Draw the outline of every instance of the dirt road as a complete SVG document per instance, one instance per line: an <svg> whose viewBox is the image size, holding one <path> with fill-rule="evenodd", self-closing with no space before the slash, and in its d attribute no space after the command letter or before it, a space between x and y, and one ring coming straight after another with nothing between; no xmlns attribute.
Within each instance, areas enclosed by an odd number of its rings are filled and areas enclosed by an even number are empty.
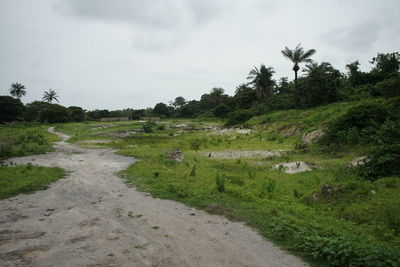
<svg viewBox="0 0 400 267"><path fill-rule="evenodd" d="M281 250L265 240L253 230L241 223L231 222L220 216L211 215L176 202L157 199L128 187L112 173L125 169L136 160L117 155L110 149L83 149L65 142L69 136L57 133L63 141L56 143L54 152L40 155L7 160L16 164L30 163L43 166L59 166L70 172L67 177L52 184L49 189L0 201L0 266L202 266L307 266L303 261Z"/></svg>

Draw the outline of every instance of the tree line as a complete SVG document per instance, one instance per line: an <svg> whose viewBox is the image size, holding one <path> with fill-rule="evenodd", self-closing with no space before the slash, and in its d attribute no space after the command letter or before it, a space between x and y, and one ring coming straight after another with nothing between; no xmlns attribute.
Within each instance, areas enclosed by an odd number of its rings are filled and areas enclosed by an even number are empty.
<svg viewBox="0 0 400 267"><path fill-rule="evenodd" d="M19 83L11 84L10 93L14 98L0 95L0 122L16 120L57 122L72 121L95 120L107 117L128 117L139 118L143 116L159 116L165 118L172 117L179 118L212 117L224 118L228 120L227 124L232 125L241 123L251 117L267 113L273 110L283 109L306 108L341 101L350 101L376 97L391 97L400 95L400 76L399 72L400 56L399 52L387 53L379 53L368 62L373 66L369 72L361 72L359 60L346 65L347 72L343 73L336 69L328 62L315 62L311 57L316 53L315 49L306 50L299 44L293 49L286 48L281 51L282 55L293 63L294 79L290 82L288 77L274 78L275 71L273 67L262 64L258 67L254 66L249 72L246 81L237 86L233 97L226 94L224 89L220 87L212 88L209 92L202 95L199 100L186 100L183 96L179 96L167 103L157 103L154 107L145 109L127 109L110 111L105 109L101 110L86 111L79 107L65 107L51 102L58 101L58 94L52 89L44 93L42 101L35 101L24 106L19 99L27 94L25 86ZM300 64L305 64L302 69ZM299 76L299 71L304 74Z"/></svg>

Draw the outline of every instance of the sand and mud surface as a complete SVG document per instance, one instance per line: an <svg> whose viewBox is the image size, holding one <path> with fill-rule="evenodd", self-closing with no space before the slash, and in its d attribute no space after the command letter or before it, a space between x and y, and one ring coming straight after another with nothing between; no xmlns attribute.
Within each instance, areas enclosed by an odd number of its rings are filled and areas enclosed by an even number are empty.
<svg viewBox="0 0 400 267"><path fill-rule="evenodd" d="M221 216L211 215L174 201L157 199L129 187L119 178L114 175L115 172L126 169L135 159L118 155L111 149L84 149L65 142L69 136L57 133L63 141L56 143L54 152L41 155L10 159L7 163L20 164L31 163L35 165L62 167L70 173L66 177L54 183L46 190L36 192L32 194L22 195L0 201L0 266L208 266L307 266L302 260L283 251L264 239L252 229L239 222L232 222Z"/></svg>

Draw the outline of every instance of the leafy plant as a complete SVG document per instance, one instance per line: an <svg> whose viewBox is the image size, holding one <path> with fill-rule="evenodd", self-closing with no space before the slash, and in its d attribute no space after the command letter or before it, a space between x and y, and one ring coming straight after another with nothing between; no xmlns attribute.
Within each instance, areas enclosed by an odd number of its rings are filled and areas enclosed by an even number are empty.
<svg viewBox="0 0 400 267"><path fill-rule="evenodd" d="M225 175L223 175L217 174L215 177L215 181L216 189L218 192L225 192Z"/></svg>

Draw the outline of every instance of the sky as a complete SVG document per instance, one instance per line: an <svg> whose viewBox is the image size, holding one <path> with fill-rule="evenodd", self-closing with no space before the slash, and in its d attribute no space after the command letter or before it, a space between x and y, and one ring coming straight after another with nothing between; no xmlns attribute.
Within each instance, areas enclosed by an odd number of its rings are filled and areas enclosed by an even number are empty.
<svg viewBox="0 0 400 267"><path fill-rule="evenodd" d="M293 79L292 63L282 56L281 52L286 46L292 49L299 43L306 49L317 49L316 54L312 58L318 62L326 61L344 73L346 64L359 60L363 71L369 71L372 65L367 62L378 53L400 51L400 2L396 0L283 0L277 1L261 0L39 0L0 0L0 95L8 95L10 86L14 82L24 83L28 94L21 100L26 103L42 99L43 93L51 88L58 93L60 104L67 106L79 106L87 110L100 109L147 108L161 102L167 103L179 95L189 100L198 99L214 87L221 87L231 96L239 84L244 83L250 70L263 64L274 67L276 80L284 76Z"/></svg>

